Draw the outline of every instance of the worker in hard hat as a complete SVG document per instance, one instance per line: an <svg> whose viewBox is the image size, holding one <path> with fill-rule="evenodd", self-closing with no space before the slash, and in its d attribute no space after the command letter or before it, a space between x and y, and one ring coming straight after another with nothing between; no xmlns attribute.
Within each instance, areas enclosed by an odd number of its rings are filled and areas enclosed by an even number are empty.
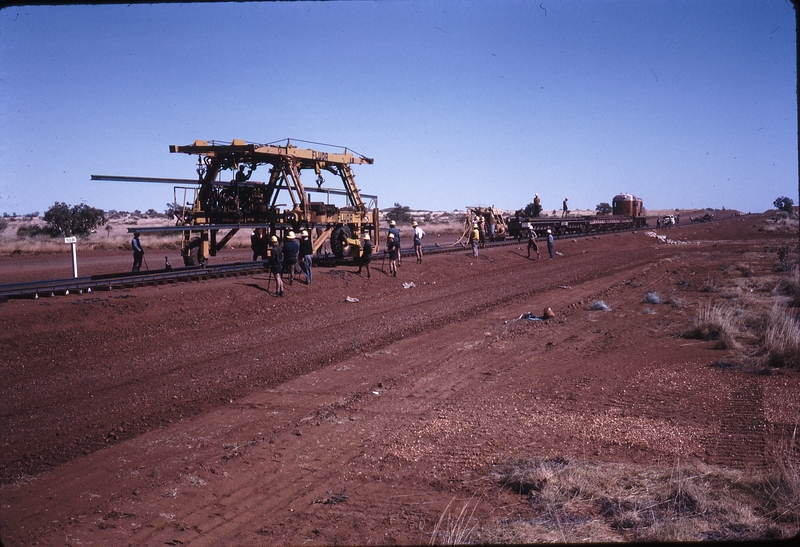
<svg viewBox="0 0 800 547"><path fill-rule="evenodd" d="M387 240L387 244L386 251L389 255L390 265L390 275L396 278L397 270L397 264L399 251L399 247L396 242L394 233L389 233Z"/></svg>
<svg viewBox="0 0 800 547"><path fill-rule="evenodd" d="M478 257L478 248L480 240L480 234L477 222L473 222L472 229L470 235L470 242L472 249L472 253L473 257Z"/></svg>
<svg viewBox="0 0 800 547"><path fill-rule="evenodd" d="M394 241L397 251L397 265L400 266L401 264L401 245L400 232L399 228L397 228L395 220L391 220L389 224L389 234L394 234Z"/></svg>
<svg viewBox="0 0 800 547"><path fill-rule="evenodd" d="M290 285L292 284L299 253L299 245L294 232L290 230L287 235L283 247L283 263L284 269L288 274L288 280Z"/></svg>
<svg viewBox="0 0 800 547"><path fill-rule="evenodd" d="M282 254L282 250L277 237L273 235L270 239L271 245L269 259L270 272L276 278L276 296L282 297L284 293L283 290L282 271L283 267Z"/></svg>
<svg viewBox="0 0 800 547"><path fill-rule="evenodd" d="M299 243L299 261L301 269L306 278L306 284L310 285L312 280L313 247L307 230L302 230L301 235L301 239Z"/></svg>
<svg viewBox="0 0 800 547"><path fill-rule="evenodd" d="M373 248L370 238L370 236L368 233L363 235L363 240L362 251L359 263L359 268L357 272L358 275L361 275L362 267L366 268L366 272L368 280L370 277L370 263L372 258Z"/></svg>
<svg viewBox="0 0 800 547"><path fill-rule="evenodd" d="M547 231L547 246L550 259L553 259L554 255L554 237L550 228Z"/></svg>
<svg viewBox="0 0 800 547"><path fill-rule="evenodd" d="M538 192L535 196L533 203L534 204L533 209L533 216L535 217L539 217L541 213L542 209L541 200L538 194Z"/></svg>
<svg viewBox="0 0 800 547"><path fill-rule="evenodd" d="M417 221L412 221L413 235L413 240L414 250L417 262L418 263L422 263L422 240L425 234L421 227L419 227Z"/></svg>

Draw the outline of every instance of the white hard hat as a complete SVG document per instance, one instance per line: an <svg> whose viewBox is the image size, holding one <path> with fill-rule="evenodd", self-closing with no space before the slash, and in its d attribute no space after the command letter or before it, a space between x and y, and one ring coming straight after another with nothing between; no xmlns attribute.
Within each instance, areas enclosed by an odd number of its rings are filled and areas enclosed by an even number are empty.
<svg viewBox="0 0 800 547"><path fill-rule="evenodd" d="M364 234L363 239L366 240L370 240L370 235L368 234Z"/></svg>

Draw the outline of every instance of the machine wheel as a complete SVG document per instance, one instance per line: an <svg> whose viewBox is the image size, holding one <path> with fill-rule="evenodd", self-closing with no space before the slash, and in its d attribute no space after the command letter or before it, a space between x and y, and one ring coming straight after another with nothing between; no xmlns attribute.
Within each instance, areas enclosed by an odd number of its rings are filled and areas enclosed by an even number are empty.
<svg viewBox="0 0 800 547"><path fill-rule="evenodd" d="M330 238L331 250L334 256L339 259L344 257L348 246L347 242L347 238L351 237L351 233L348 226L343 225L335 228L331 234Z"/></svg>

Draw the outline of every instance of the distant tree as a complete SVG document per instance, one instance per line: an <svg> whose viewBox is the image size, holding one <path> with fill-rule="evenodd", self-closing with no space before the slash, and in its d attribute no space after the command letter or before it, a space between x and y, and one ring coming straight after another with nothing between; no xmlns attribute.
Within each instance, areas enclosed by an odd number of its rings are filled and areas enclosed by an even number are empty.
<svg viewBox="0 0 800 547"><path fill-rule="evenodd" d="M151 217L155 217L159 216L159 213L155 210L151 208L146 211L145 215Z"/></svg>
<svg viewBox="0 0 800 547"><path fill-rule="evenodd" d="M186 208L176 203L167 203L166 205L167 207L164 214L170 218L181 219L188 211L185 209L191 209L191 203Z"/></svg>
<svg viewBox="0 0 800 547"><path fill-rule="evenodd" d="M526 217L530 217L537 216L538 210L537 212L537 205L532 202L528 204L522 209L516 211L516 216ZM541 208L541 204L538 207Z"/></svg>
<svg viewBox="0 0 800 547"><path fill-rule="evenodd" d="M76 205L71 207L64 202L57 202L45 212L44 217L47 232L56 237L64 235L87 236L98 227L107 222L104 211L85 204Z"/></svg>
<svg viewBox="0 0 800 547"><path fill-rule="evenodd" d="M608 215L612 214L613 208L608 202L602 202L596 206L596 211L597 215Z"/></svg>
<svg viewBox="0 0 800 547"><path fill-rule="evenodd" d="M794 203L792 199L787 197L778 197L772 204L779 210L785 211L788 213L793 213L793 203Z"/></svg>
<svg viewBox="0 0 800 547"><path fill-rule="evenodd" d="M386 214L386 219L390 221L393 220L397 223L409 223L414 219L410 212L410 207L400 205L399 203L395 203L393 208L389 209Z"/></svg>

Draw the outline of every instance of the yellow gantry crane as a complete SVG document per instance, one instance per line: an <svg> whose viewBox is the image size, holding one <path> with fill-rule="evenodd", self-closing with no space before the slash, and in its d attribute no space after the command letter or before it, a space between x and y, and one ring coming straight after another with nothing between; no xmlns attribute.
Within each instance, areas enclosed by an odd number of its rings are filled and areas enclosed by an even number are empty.
<svg viewBox="0 0 800 547"><path fill-rule="evenodd" d="M331 254L337 258L360 254L360 238L365 233L370 233L373 241L378 243L379 215L377 196L361 194L350 165L372 164L374 160L347 150L332 152L296 147L287 139L280 144L258 144L236 139L230 142L196 140L190 145L169 145L170 152L197 155L197 179L163 179L93 175L92 180L177 183L175 190L175 208L178 225L167 229L146 228L139 231L182 231L184 261L188 264L194 263L195 251L198 262L203 263L220 249L242 228L260 229L282 236L285 231L309 230L316 255L329 240ZM324 187L323 171L341 178L343 189ZM300 173L310 170L315 172L315 186L303 185ZM260 168L266 168L269 176L265 182L252 181L253 174ZM330 196L345 196L346 205L340 207L330 203ZM327 201L312 201L311 193L327 195ZM278 204L279 196L289 194L287 204ZM219 230L228 232L218 239ZM230 170L230 176L222 176Z"/></svg>

